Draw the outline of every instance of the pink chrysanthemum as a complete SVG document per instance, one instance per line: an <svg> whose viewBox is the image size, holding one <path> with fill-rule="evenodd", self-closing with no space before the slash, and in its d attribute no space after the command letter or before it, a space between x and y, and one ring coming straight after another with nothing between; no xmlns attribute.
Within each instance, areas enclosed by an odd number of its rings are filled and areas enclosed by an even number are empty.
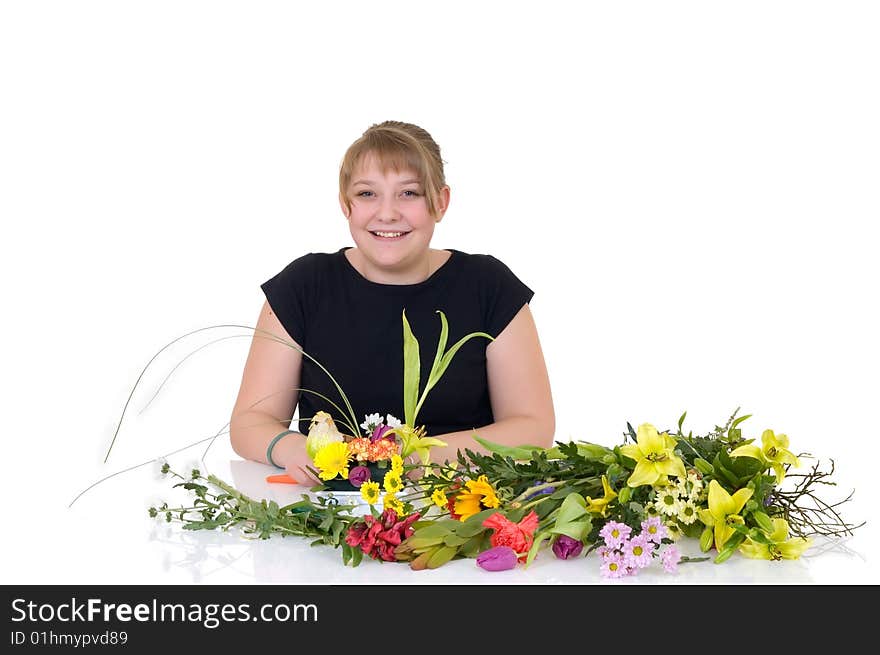
<svg viewBox="0 0 880 655"><path fill-rule="evenodd" d="M602 536L607 546L614 548L621 546L623 542L627 540L631 533L632 529L627 525L623 523L615 521L608 521L600 531L600 536Z"/></svg>
<svg viewBox="0 0 880 655"><path fill-rule="evenodd" d="M628 564L632 567L638 569L644 568L650 564L655 545L643 532L637 536L632 538L623 545L623 553Z"/></svg>
<svg viewBox="0 0 880 655"><path fill-rule="evenodd" d="M616 551L612 551L608 555L604 557L601 567L601 573L604 577L611 578L620 578L628 575L629 571L624 558L622 554Z"/></svg>
<svg viewBox="0 0 880 655"><path fill-rule="evenodd" d="M661 555L661 561L666 572L673 573L677 571L677 566L682 556L676 546L670 546L665 549Z"/></svg>
<svg viewBox="0 0 880 655"><path fill-rule="evenodd" d="M596 550L599 557L603 559L603 560L615 551L607 546L603 545L604 546L599 546Z"/></svg>
<svg viewBox="0 0 880 655"><path fill-rule="evenodd" d="M662 539L668 536L668 531L666 527L662 522L659 516L652 516L645 520L641 524L641 534L645 535L647 539L656 544L660 544Z"/></svg>

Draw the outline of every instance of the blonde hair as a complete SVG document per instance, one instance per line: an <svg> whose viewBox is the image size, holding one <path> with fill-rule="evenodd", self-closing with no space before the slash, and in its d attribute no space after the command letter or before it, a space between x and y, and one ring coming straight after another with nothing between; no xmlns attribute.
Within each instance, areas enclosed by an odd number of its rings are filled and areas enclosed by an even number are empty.
<svg viewBox="0 0 880 655"><path fill-rule="evenodd" d="M439 147L427 131L413 124L396 121L385 121L371 126L348 149L344 155L339 174L339 191L348 211L351 212L351 202L347 192L357 165L368 155L375 156L384 175L391 167L396 171L410 170L417 175L425 192L428 211L432 216L437 217L436 200L446 181Z"/></svg>

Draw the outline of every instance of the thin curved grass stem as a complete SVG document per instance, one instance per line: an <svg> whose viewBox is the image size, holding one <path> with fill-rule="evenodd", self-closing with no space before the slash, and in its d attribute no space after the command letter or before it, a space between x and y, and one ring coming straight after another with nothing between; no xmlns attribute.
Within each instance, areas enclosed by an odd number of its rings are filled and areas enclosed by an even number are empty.
<svg viewBox="0 0 880 655"><path fill-rule="evenodd" d="M190 336L207 330L227 328L245 329L253 331L255 338L259 332L268 335L261 338L268 338L299 351L303 355L313 362L323 371L327 374L339 393L348 411L349 416L352 420L350 427L357 425L357 418L347 397L341 387L335 379L323 365L293 342L284 339L270 332L249 326L236 324L220 324L196 329L180 336L168 343L155 353L142 370L134 384L125 403L110 444L104 458L103 463L107 462L111 451L114 446L127 410L135 391L146 372L159 355L177 342ZM337 409L341 414L345 414L337 405Z"/></svg>
<svg viewBox="0 0 880 655"><path fill-rule="evenodd" d="M215 439L217 435L213 435L189 444L164 455L148 460L144 462L113 473L95 482L82 491L68 504L68 509L81 497L87 492L96 486L110 479L123 473L129 472L136 469L171 456L207 441Z"/></svg>
<svg viewBox="0 0 880 655"><path fill-rule="evenodd" d="M234 338L247 337L251 337L254 335L243 334L238 335L233 335L219 338L201 346L188 354L177 363L164 379L148 402L146 403L138 413L138 417L146 410L159 394L166 383L179 367L189 358L205 348L218 342Z"/></svg>

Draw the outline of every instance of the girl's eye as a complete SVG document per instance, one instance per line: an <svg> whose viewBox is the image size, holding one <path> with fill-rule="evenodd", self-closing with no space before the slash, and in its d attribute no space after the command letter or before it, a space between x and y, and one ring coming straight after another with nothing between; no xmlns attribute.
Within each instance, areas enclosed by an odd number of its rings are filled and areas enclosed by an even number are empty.
<svg viewBox="0 0 880 655"><path fill-rule="evenodd" d="M418 191L412 190L406 190L402 192L405 196L410 198L417 197L421 195ZM368 197L374 193L371 191L361 191L356 194L357 197Z"/></svg>

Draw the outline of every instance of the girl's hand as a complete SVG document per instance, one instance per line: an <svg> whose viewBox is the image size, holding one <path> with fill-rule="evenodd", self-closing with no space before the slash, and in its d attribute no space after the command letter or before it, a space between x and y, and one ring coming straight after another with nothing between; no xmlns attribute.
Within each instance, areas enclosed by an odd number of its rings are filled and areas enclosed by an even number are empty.
<svg viewBox="0 0 880 655"><path fill-rule="evenodd" d="M306 451L305 438L301 435L295 434L282 440L275 449L277 455L272 458L285 467L286 473L300 484L306 486L311 486L322 483L307 467L314 468L313 463Z"/></svg>

